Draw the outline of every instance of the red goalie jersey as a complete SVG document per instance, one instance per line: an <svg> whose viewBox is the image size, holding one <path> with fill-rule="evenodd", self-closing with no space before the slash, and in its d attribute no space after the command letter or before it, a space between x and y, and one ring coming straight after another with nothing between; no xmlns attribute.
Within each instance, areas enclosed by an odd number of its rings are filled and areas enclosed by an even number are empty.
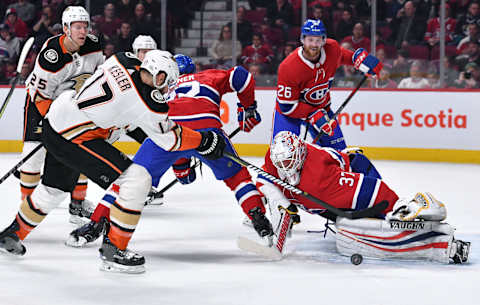
<svg viewBox="0 0 480 305"><path fill-rule="evenodd" d="M353 52L344 48L340 47L337 41L331 39L327 39L325 44L321 51L320 57L318 62L314 64L303 57L301 46L292 52L280 65L278 71L278 84L277 91L276 110L292 118L305 118L317 109L327 107L330 103L330 91L337 68L342 65L353 65L352 60Z"/></svg>
<svg viewBox="0 0 480 305"><path fill-rule="evenodd" d="M237 66L227 70L219 70L213 69L207 70L194 74L188 74L178 79L178 86L175 90L176 98L169 102L169 118L183 126L189 127L193 129L216 128L222 128L222 123L220 117L220 104L223 94L235 91L240 102L246 109L254 103L254 92L255 82L251 74L241 66Z"/></svg>
<svg viewBox="0 0 480 305"><path fill-rule="evenodd" d="M355 173L350 171L350 164L348 156L331 148L323 148L306 143L307 151L305 160L302 168L300 172L300 181L296 187L329 204L342 209L361 210L372 206L384 200L388 200L389 206L383 213L391 211L394 204L398 199L396 193L389 188L382 180L366 176L360 173ZM289 191L279 186L282 190L285 197L295 204L299 204L309 212L316 214L321 214L325 210L322 206L299 195L294 194ZM270 149L265 156L265 162L263 169L267 172L277 177L280 176L277 169L272 162L270 158ZM257 189L263 184L272 183L266 178L260 175L258 176Z"/></svg>

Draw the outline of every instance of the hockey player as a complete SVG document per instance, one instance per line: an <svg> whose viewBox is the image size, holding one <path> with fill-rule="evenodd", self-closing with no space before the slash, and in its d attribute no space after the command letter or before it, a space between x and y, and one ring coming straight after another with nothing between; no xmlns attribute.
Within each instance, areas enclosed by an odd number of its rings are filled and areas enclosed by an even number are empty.
<svg viewBox="0 0 480 305"><path fill-rule="evenodd" d="M140 35L135 38L135 39L132 45L132 48L135 55L142 62L145 56L145 55L148 51L157 49L157 44L153 38L151 36L147 35Z"/></svg>
<svg viewBox="0 0 480 305"><path fill-rule="evenodd" d="M363 49L359 49L354 52L343 48L335 40L327 39L326 28L320 20L307 19L301 29L301 41L303 45L298 48L282 61L278 69L278 77L276 103L274 115L272 140L279 131L287 130L299 135L302 124L307 127L310 134L314 139L322 129L327 134L318 140L318 145L330 147L340 150L346 148L346 146L342 132L336 120L329 124L329 120L334 115L330 107L330 89L333 82L335 72L340 65L351 65L368 75L377 75L382 68L382 64L377 58L369 54Z"/></svg>
<svg viewBox="0 0 480 305"><path fill-rule="evenodd" d="M366 219L352 220L336 217L318 204L273 184L266 178L260 175L257 182L258 189L265 195L271 211L274 228L278 230L283 213L290 213L294 224L301 220L297 212L297 206L312 214L318 214L336 221L337 232L336 236L337 248L341 254L350 255L357 253L367 257L384 258L401 258L434 260L448 263L450 259L457 264L467 261L470 244L453 238L453 229L449 224L441 223L446 217L446 207L429 193L419 193L411 200L399 199L396 193L387 186L378 176L377 172L369 169L373 166L367 158L357 151L348 155L330 148L323 148L303 142L299 137L288 131L278 132L265 158L264 170L269 173L338 208L353 210L364 209L387 199L389 204L382 214L387 216L387 221L380 219ZM407 221L416 221L407 225Z"/></svg>
<svg viewBox="0 0 480 305"><path fill-rule="evenodd" d="M178 79L178 68L174 58L157 49L147 53L142 63L132 53L117 53L100 66L76 94L73 90L62 93L51 106L43 122L42 140L47 150L47 155L42 180L33 193L23 201L13 223L0 234L0 248L13 254L23 255L26 251L22 241L64 198L64 192L73 189L75 178L79 171L86 173L87 177L106 190L113 182L118 188L118 197L110 211L110 224L106 231L100 251L102 261L101 270L138 273L144 271L144 257L126 249L139 220L147 194L151 186L151 176L145 168L133 162L108 142L113 130L121 129L130 124L137 126L144 130L153 142L167 151L179 151L196 149L200 155L209 158L217 158L222 155L225 144L222 137L213 131L198 132L175 123L168 118L166 98Z"/></svg>
<svg viewBox="0 0 480 305"><path fill-rule="evenodd" d="M41 143L42 118L47 112L53 100L64 91L68 89L78 90L86 80L104 60L101 47L96 37L89 34L90 20L88 12L81 6L71 6L66 8L62 15L63 34L49 39L43 46L37 57L33 71L26 80L27 88L27 93L24 112L24 127L23 138L24 144L21 156L25 156ZM31 194L40 181L40 173L46 153L44 147L35 154L20 168L20 186L22 199ZM74 223L81 223L81 216L89 217L93 207L89 207L89 202L85 200L88 180L84 175L81 175L71 195L71 202L69 206L69 211L71 215L70 221Z"/></svg>
<svg viewBox="0 0 480 305"><path fill-rule="evenodd" d="M241 66L237 66L227 70L208 70L194 74L186 74L180 78L176 90L176 98L169 102L169 117L181 126L189 127L198 131L207 131L212 130L221 133L227 144L226 151L235 153L234 147L222 130L222 124L220 118L220 103L222 95L228 92L236 92L239 100L238 109L238 121L242 130L248 132L260 122L260 116L256 109L256 103L254 99L254 91L255 83L252 75ZM240 166L224 157L217 160L207 160L193 149L181 152L169 152L155 144L151 139L147 139L140 148L134 158L133 162L146 167L152 176L152 185L157 185L165 172L172 166L177 179L183 184L192 183L196 177L195 171L191 164L191 156L196 157L210 167L218 180L223 180L228 187L234 192L239 204L244 212L252 221L254 228L261 237L272 235L271 225L264 215L265 209L261 197L252 181L251 177L246 168ZM114 184L109 192L100 203L91 217L92 222L72 232L66 244L70 246L79 247L98 238L100 234L104 217L108 216L108 210L115 201L117 196ZM186 70L195 68L188 58L177 56L178 64Z"/></svg>

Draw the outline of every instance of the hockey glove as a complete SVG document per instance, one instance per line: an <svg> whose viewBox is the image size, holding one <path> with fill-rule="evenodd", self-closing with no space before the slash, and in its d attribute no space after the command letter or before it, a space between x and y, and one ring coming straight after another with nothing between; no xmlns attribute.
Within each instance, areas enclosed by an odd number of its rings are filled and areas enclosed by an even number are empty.
<svg viewBox="0 0 480 305"><path fill-rule="evenodd" d="M383 64L379 60L379 59L372 55L370 55L362 48L358 48L354 53L352 59L355 68L359 70L368 76L372 75L372 76L380 74L378 73L383 69Z"/></svg>
<svg viewBox="0 0 480 305"><path fill-rule="evenodd" d="M202 138L200 145L196 149L199 153L201 155L208 159L213 160L221 158L223 154L226 144L224 138L219 134L213 131L201 131Z"/></svg>
<svg viewBox="0 0 480 305"><path fill-rule="evenodd" d="M174 172L176 179L182 184L189 184L195 181L196 177L196 173L194 168L192 168L190 164L192 159L188 158L179 158L172 166L172 168Z"/></svg>
<svg viewBox="0 0 480 305"><path fill-rule="evenodd" d="M259 113L257 111L257 102L255 101L252 105L246 108L240 103L237 103L238 107L237 110L239 126L242 131L249 132L257 125L261 122L261 118Z"/></svg>
<svg viewBox="0 0 480 305"><path fill-rule="evenodd" d="M330 121L328 114L324 109L320 109L310 116L308 120L311 125L319 132L322 131L329 136L333 136L334 132L335 127L336 128L337 124L336 120Z"/></svg>
<svg viewBox="0 0 480 305"><path fill-rule="evenodd" d="M251 218L253 226L256 231L259 235L260 237L271 236L273 235L273 231L272 226L270 222L265 216L264 212L261 211L260 207L256 207L252 209L248 212L248 213Z"/></svg>

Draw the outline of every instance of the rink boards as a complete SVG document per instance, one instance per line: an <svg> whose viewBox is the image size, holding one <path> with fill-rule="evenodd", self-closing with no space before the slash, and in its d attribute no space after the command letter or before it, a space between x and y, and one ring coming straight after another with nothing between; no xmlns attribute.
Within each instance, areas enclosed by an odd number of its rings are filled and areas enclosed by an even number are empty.
<svg viewBox="0 0 480 305"><path fill-rule="evenodd" d="M450 162L480 163L480 91L464 91L442 90L438 91L418 90L378 90L362 89L357 92L339 117L340 123L348 145L363 147L369 156L376 159L409 160ZM266 152L271 135L273 111L275 104L275 91L270 88L258 88L255 93L262 121L251 133L239 133L233 140L241 155L260 156ZM25 88L17 88L14 93L0 122L0 152L17 152L21 150L21 141L23 129L23 112ZM236 110L238 101L235 94L228 94L223 97L221 112L221 117L227 132L231 132L238 126ZM350 89L332 90L332 108L334 112L344 101L351 91ZM128 153L134 153L138 146L127 137L122 137L117 146ZM0 99L2 103L8 92L8 87L0 87Z"/></svg>

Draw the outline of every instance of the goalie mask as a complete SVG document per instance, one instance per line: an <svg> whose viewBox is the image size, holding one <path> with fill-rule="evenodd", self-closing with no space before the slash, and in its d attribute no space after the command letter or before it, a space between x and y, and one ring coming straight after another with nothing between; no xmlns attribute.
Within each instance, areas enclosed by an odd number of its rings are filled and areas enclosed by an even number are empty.
<svg viewBox="0 0 480 305"><path fill-rule="evenodd" d="M300 172L303 166L304 161L306 157L306 145L298 136L288 131L282 131L276 135L270 149L270 157L274 165L277 169L281 179L286 180L289 184L296 185L300 182Z"/></svg>
<svg viewBox="0 0 480 305"><path fill-rule="evenodd" d="M178 66L176 62L171 53L164 51L156 50L152 50L147 52L143 61L140 68L146 70L152 75L153 79L153 83L154 87L162 91L163 99L167 100L171 90L173 90L174 86L175 86L179 76L179 71ZM165 77L163 83L159 84L157 82L157 75L160 73L165 73ZM163 88L169 88L166 90Z"/></svg>

